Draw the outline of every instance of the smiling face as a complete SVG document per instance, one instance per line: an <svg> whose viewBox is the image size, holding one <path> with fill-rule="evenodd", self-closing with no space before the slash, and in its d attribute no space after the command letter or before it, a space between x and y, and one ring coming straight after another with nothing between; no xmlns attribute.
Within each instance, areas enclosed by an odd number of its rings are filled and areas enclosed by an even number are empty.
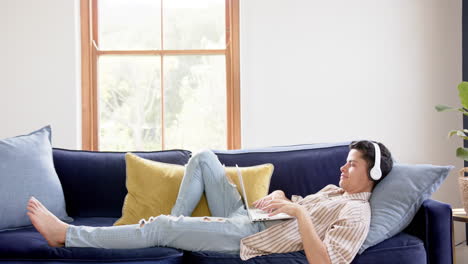
<svg viewBox="0 0 468 264"><path fill-rule="evenodd" d="M348 193L350 194L362 192L371 192L374 185L374 182L369 178L368 171L369 171L367 162L362 158L362 153L355 149L351 149L348 154L347 161L344 165L340 168L341 174L339 185L342 188Z"/></svg>

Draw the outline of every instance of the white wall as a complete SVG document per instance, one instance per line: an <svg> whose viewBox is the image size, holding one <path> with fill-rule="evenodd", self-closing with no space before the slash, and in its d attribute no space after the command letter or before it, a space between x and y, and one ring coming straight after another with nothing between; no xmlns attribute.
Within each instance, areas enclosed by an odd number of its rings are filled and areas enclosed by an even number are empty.
<svg viewBox="0 0 468 264"><path fill-rule="evenodd" d="M453 113L435 113L434 104L458 105L456 86L462 79L462 66L461 29L462 7L461 0L326 0L241 0L240 4L242 144L244 148L289 144L344 141L358 139L371 139L384 142L400 162L413 163L454 164L458 170L463 166L462 161L454 158L454 151L462 142L456 138L447 141L446 134L451 129L462 128L462 117ZM456 181L456 174L452 173L433 198L449 203L457 207L461 207ZM462 225L457 225L457 241L463 240Z"/></svg>
<svg viewBox="0 0 468 264"><path fill-rule="evenodd" d="M28 133L50 123L53 130L53 143L54 147L75 148L81 148L81 123L80 88L80 67L79 0L0 0L0 125L0 138L3 138Z"/></svg>

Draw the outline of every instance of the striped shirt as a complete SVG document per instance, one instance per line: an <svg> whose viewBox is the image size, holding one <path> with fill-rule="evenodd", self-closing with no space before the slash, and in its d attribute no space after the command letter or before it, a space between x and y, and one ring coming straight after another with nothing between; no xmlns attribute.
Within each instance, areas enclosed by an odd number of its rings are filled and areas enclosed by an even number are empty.
<svg viewBox="0 0 468 264"><path fill-rule="evenodd" d="M353 194L345 194L344 190L334 185L328 185L315 194L303 198L299 196L293 196L292 201L305 207L309 213L316 232L327 248L328 254L332 263L349 263L353 260L366 237L368 233L369 229L371 213L369 204L370 192L365 192ZM299 231L297 219L291 219L270 227L260 232L242 239L241 243L240 256L242 260L246 260L258 256L274 253L285 253L303 250L302 240Z"/></svg>

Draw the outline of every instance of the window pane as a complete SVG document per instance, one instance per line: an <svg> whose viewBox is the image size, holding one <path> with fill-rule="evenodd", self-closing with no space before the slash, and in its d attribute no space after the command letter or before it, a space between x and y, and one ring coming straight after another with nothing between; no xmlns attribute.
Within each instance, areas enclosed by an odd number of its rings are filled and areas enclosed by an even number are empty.
<svg viewBox="0 0 468 264"><path fill-rule="evenodd" d="M98 14L99 22L98 31L99 29L99 49L104 50L161 50L161 0L99 0Z"/></svg>
<svg viewBox="0 0 468 264"><path fill-rule="evenodd" d="M99 150L161 150L161 121L160 56L100 56L98 63L99 118Z"/></svg>
<svg viewBox="0 0 468 264"><path fill-rule="evenodd" d="M225 55L213 55L209 56L172 56L164 57L164 81L165 111L165 124L166 130L165 134L166 146L167 149L176 148L188 149L195 151L207 148L226 149L227 145L226 140L227 136L226 105L226 82L225 59Z"/></svg>
<svg viewBox="0 0 468 264"><path fill-rule="evenodd" d="M175 49L226 49L225 28L225 0L205 0L201 1L187 0L163 0L164 49L172 50Z"/></svg>

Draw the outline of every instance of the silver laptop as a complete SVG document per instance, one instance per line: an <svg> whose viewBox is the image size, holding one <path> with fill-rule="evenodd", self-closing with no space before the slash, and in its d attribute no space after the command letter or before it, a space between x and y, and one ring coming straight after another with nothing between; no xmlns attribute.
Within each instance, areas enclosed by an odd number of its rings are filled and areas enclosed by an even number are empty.
<svg viewBox="0 0 468 264"><path fill-rule="evenodd" d="M244 185L241 171L237 165L236 163L237 172L239 181L241 186L242 194L244 201L248 214L249 217L252 222L263 221L279 220L284 219L289 219L293 218L293 217L285 213L280 213L276 215L272 216L268 216L269 213L257 208L249 208L249 203L250 205Z"/></svg>

